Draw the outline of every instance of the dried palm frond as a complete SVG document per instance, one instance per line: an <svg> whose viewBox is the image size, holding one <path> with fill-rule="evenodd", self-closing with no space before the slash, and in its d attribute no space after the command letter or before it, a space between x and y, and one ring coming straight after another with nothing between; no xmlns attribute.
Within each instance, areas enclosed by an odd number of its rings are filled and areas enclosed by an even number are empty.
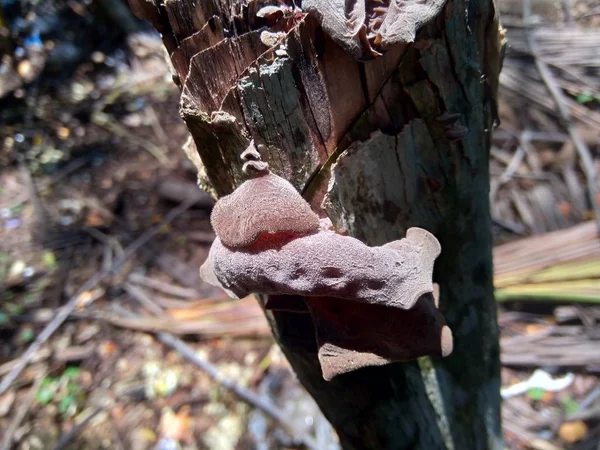
<svg viewBox="0 0 600 450"><path fill-rule="evenodd" d="M595 222L591 221L570 228L505 244L494 249L496 300L503 301L522 299L541 299L600 303L600 245Z"/></svg>

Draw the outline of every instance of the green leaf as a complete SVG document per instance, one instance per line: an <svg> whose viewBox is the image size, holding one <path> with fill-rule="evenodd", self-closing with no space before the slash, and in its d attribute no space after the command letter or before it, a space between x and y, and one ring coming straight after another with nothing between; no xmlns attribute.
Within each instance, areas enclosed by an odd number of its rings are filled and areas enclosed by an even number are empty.
<svg viewBox="0 0 600 450"><path fill-rule="evenodd" d="M23 343L27 343L32 341L35 335L33 329L28 327L21 330L21 331L19 335L19 340Z"/></svg>
<svg viewBox="0 0 600 450"><path fill-rule="evenodd" d="M45 405L51 402L54 398L56 387L57 379L50 377L46 377L42 382L36 394L36 400L41 404Z"/></svg>
<svg viewBox="0 0 600 450"><path fill-rule="evenodd" d="M48 269L52 270L56 268L57 264L57 262L56 257L53 252L49 251L45 251L42 258L43 263Z"/></svg>
<svg viewBox="0 0 600 450"><path fill-rule="evenodd" d="M81 372L79 367L72 366L68 366L63 372L62 376L68 380L74 380L78 378Z"/></svg>
<svg viewBox="0 0 600 450"><path fill-rule="evenodd" d="M544 398L545 390L538 388L533 388L528 391L527 394L531 399L536 401L540 401Z"/></svg>
<svg viewBox="0 0 600 450"><path fill-rule="evenodd" d="M68 381L66 386L68 394L79 395L82 391L82 387L77 383L73 381Z"/></svg>
<svg viewBox="0 0 600 450"><path fill-rule="evenodd" d="M6 324L8 321L8 315L6 313L0 312L0 326Z"/></svg>
<svg viewBox="0 0 600 450"><path fill-rule="evenodd" d="M9 303L5 303L4 307L7 312L11 315L19 315L23 313L24 309L22 305L8 302Z"/></svg>
<svg viewBox="0 0 600 450"><path fill-rule="evenodd" d="M53 377L45 377L41 384L41 387L47 387L53 384L55 384L58 380L57 378Z"/></svg>
<svg viewBox="0 0 600 450"><path fill-rule="evenodd" d="M54 396L54 392L52 389L46 388L40 388L37 393L36 396L36 400L41 404L45 405L49 403L53 400Z"/></svg>
<svg viewBox="0 0 600 450"><path fill-rule="evenodd" d="M76 400L74 395L68 394L63 397L59 402L58 408L60 413L64 414L64 413L68 412L71 407L76 404Z"/></svg>
<svg viewBox="0 0 600 450"><path fill-rule="evenodd" d="M30 292L24 295L22 303L26 305L30 305L34 303L37 299L37 294L32 292Z"/></svg>
<svg viewBox="0 0 600 450"><path fill-rule="evenodd" d="M579 406L577 402L575 401L570 397L565 397L561 399L561 402L567 414L572 414L578 411L579 410Z"/></svg>
<svg viewBox="0 0 600 450"><path fill-rule="evenodd" d="M580 93L576 98L577 102L581 104L583 104L591 102L596 100L596 99L593 95L586 93Z"/></svg>

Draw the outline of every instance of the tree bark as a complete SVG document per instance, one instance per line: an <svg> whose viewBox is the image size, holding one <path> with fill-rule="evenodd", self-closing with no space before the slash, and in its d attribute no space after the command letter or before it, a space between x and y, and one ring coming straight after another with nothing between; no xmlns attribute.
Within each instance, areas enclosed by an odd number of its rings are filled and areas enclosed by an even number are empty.
<svg viewBox="0 0 600 450"><path fill-rule="evenodd" d="M420 29L414 44L398 44L380 57L360 63L335 43L310 14L288 32L281 45L270 46L276 36L262 34L265 22L255 16L260 7L256 1L241 9L240 2L221 0L167 0L162 5L146 0L129 0L136 15L149 20L161 32L173 66L174 79L181 89L181 113L192 135L185 151L198 168L200 184L218 197L229 193L244 180L239 157L252 138L265 146L262 156L274 172L288 179L320 213L325 212L337 228L373 246L401 238L408 227L417 226L431 231L441 242L442 253L435 265L434 281L440 285L440 308L453 332L455 341L453 355L442 360L421 357L417 362L362 369L327 382L322 377L310 315L267 311L274 335L300 379L335 428L345 449L502 449L499 390L500 386L498 332L492 282L488 160L491 130L495 122L496 95L504 40L492 0L449 0L440 15Z"/></svg>

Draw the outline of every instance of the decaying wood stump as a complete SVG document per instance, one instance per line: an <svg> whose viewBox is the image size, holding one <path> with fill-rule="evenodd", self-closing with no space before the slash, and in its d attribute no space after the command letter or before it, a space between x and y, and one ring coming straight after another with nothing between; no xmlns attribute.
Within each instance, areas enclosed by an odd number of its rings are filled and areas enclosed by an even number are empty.
<svg viewBox="0 0 600 450"><path fill-rule="evenodd" d="M305 0L299 8L283 7L280 12L265 14L265 2L251 1L129 0L136 15L150 21L162 35L173 69L174 80L181 89L180 111L192 135L185 150L198 169L200 185L217 196L228 194L245 179L239 157L252 139L262 145L262 156L274 172L290 181L318 213L329 216L338 231L344 231L372 246L401 238L408 227L417 226L431 231L443 245L435 267L434 279L440 286L440 308L455 336L454 354L445 359L422 358L415 362L362 369L325 382L317 359L314 329L309 315L280 311L267 313L275 336L300 379L336 429L345 449L499 449L502 445L499 414L499 348L492 280L488 161L491 130L495 121L496 94L504 40L492 0L358 1L354 2Z"/></svg>

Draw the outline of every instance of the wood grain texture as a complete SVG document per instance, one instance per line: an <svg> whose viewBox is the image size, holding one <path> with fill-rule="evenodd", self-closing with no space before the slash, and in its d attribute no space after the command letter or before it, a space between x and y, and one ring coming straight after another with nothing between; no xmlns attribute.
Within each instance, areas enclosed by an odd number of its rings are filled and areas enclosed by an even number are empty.
<svg viewBox="0 0 600 450"><path fill-rule="evenodd" d="M194 139L185 148L199 171L201 182L218 196L228 194L245 180L238 158L252 139L268 148L264 157L274 172L290 180L318 213L326 212L337 227L370 245L381 245L402 236L408 227L417 226L431 231L443 245L434 270L434 279L440 286L440 308L455 337L454 351L451 357L362 369L325 382L322 377L311 315L278 310L266 312L276 338L300 379L336 429L345 449L501 449L498 335L492 285L491 240L488 195L488 156L491 130L496 119L495 100L504 41L492 0L448 0L439 14L421 26L413 41L391 45L383 56L361 63L324 30L316 16L309 13L280 44L270 48L260 37L266 23L255 16L259 4L244 9L241 2L225 0L170 0L166 7L144 0L130 0L137 14L149 19L161 32L170 54L180 54L191 61L173 65L184 88L180 109ZM217 44L202 37L194 50L191 38L215 15L227 31Z"/></svg>

